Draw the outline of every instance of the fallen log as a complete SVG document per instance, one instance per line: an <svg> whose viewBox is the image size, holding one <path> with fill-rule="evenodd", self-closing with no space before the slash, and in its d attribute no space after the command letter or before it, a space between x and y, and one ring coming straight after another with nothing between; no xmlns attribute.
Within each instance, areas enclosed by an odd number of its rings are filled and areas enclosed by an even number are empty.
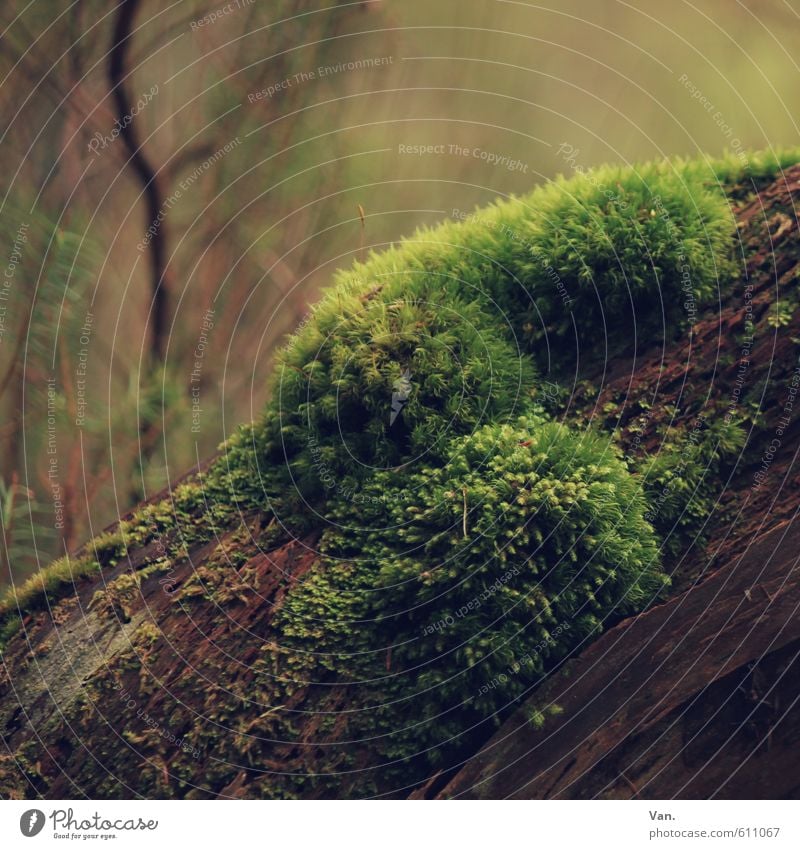
<svg viewBox="0 0 800 849"><path fill-rule="evenodd" d="M525 708L511 716L475 758L465 765L438 795L444 798L586 799L591 798L797 798L800 793L800 706L800 522L794 519L757 538L744 553L703 581L665 604L621 623L566 665L532 698L537 705L558 704L564 711L539 732L527 722Z"/></svg>

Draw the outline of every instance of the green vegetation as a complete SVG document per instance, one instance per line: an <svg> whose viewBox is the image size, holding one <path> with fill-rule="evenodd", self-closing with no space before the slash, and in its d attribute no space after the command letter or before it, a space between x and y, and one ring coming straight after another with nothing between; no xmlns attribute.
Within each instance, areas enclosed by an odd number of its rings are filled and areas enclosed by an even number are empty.
<svg viewBox="0 0 800 849"><path fill-rule="evenodd" d="M649 506L645 517L654 527L661 541L662 552L672 558L691 545L703 545L705 525L719 492L719 473L722 462L735 456L745 443L745 430L735 421L722 419L709 421L701 413L690 430L670 434L653 456L645 457L640 467L641 477Z"/></svg>
<svg viewBox="0 0 800 849"><path fill-rule="evenodd" d="M258 696L265 704L285 704L301 683L358 683L359 703L371 706L349 720L348 732L357 739L369 739L388 761L401 760L398 779L412 775L407 760L426 749L428 762L438 763L469 740L469 731L499 720L505 709L575 647L598 636L606 620L639 609L653 600L668 581L658 568L658 550L652 528L642 519L646 504L640 487L603 436L574 434L560 424L523 418L511 425L488 425L452 442L448 465L424 467L407 477L390 470L376 474L361 490L358 510L341 500L330 517L334 527L324 538L325 558L288 598L273 622L279 636L263 653L274 684ZM271 733L282 739L291 739L291 714L276 714ZM303 701L304 710L312 709L314 694Z"/></svg>
<svg viewBox="0 0 800 849"><path fill-rule="evenodd" d="M390 467L420 456L446 458L449 438L472 432L478 424L501 421L529 411L536 369L557 372L561 358L566 368L578 345L582 356L602 356L607 349L629 346L636 334L662 337L694 319L699 304L709 301L730 273L733 221L726 198L695 163L665 162L634 168L607 167L542 186L523 198L500 202L461 221L422 230L403 243L343 272L279 356L266 415L245 438L267 492L296 492L301 496L287 507L290 514L302 510L307 499L317 506L336 492L352 492L376 469ZM406 372L413 386L399 426L393 427L389 413L393 389Z"/></svg>
<svg viewBox="0 0 800 849"><path fill-rule="evenodd" d="M749 152L745 159L729 150L722 157L710 160L706 158L676 160L676 166L683 172L703 181L712 188L716 187L731 199L740 201L754 197L757 192L775 180L780 173L800 161L800 148L793 147Z"/></svg>
<svg viewBox="0 0 800 849"><path fill-rule="evenodd" d="M560 398L540 391L544 374L578 345L592 355L633 345L637 333L680 334L731 275L734 226L727 199L701 163L666 162L634 169L606 168L541 187L524 198L501 202L460 222L447 222L342 273L277 360L269 404L260 420L237 431L208 470L175 488L168 499L142 507L113 534L96 539L74 559L56 563L7 596L0 606L6 637L17 629L17 613L44 609L80 576L121 565L132 550L151 545L153 553L136 569L163 569L224 529L242 527L247 512L271 515L270 529L257 541L262 549L311 527L322 531L320 561L282 596L259 662L260 702L271 707L259 719L259 732L291 744L296 739L291 706L302 692L302 710L332 716L342 707L330 703L332 684L358 685L358 708L345 716L352 740L363 739L396 766L398 780L412 780L480 733L574 649L597 636L607 622L651 604L668 584L659 553L678 554L707 514L721 462L741 445L737 424L700 421L692 432L673 436L658 454L626 465L607 433L580 432L554 422ZM214 556L181 591L184 602L201 603L233 600L246 589L239 576L226 576L227 558ZM94 602L125 615L139 580L117 578ZM316 764L323 771L358 769L356 753ZM304 778L275 778L275 794L292 793ZM737 187L746 175L728 161L718 166Z"/></svg>

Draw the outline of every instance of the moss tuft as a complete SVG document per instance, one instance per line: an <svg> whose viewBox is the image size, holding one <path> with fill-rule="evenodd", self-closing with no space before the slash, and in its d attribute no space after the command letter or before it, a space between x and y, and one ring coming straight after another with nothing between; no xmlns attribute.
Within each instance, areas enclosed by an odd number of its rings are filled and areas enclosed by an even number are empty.
<svg viewBox="0 0 800 849"><path fill-rule="evenodd" d="M512 425L488 425L451 443L447 463L404 475L389 471L376 474L361 490L358 510L340 501L331 512L332 526L321 542L326 558L289 594L274 619L275 644L264 648L264 665L275 683L259 696L266 704L287 704L299 690L314 684L356 684L363 709L347 719L350 738L370 740L387 761L402 760L402 780L453 756L470 738L470 731L495 720L570 651L599 635L607 621L651 603L668 583L660 568L655 534L643 517L647 505L640 487L605 437L573 434L566 427L536 419L522 419ZM276 713L272 733L291 737L291 713ZM305 693L303 709L324 712L325 688L317 701L313 691Z"/></svg>
<svg viewBox="0 0 800 849"><path fill-rule="evenodd" d="M555 424L565 399L547 389L547 378L578 358L590 358L682 331L729 280L735 228L729 202L799 157L794 153L713 162L676 160L631 168L609 167L577 174L432 228L342 273L278 357L265 414L233 435L209 468L91 542L79 556L55 562L0 601L2 638L11 638L23 613L47 607L86 577L130 558L132 568L95 597L109 612L130 616L142 578L216 539L217 543L178 596L195 604L236 605L250 598L242 566L249 545L272 545L312 527L320 531L323 556L306 575L283 586L257 667L259 692L246 694L267 708L256 718L241 716L247 739L230 758L258 764L268 743L293 748L297 773L272 781L273 795L292 797L370 760L363 752L379 752L399 781L415 780L436 764L446 764L568 656L615 619L653 603L667 586L658 546L673 554L707 512L721 463L740 444L736 427L702 422L701 438L686 434L629 470L609 438ZM298 708L316 713L319 729L345 723L352 747L307 747L296 718ZM356 707L342 707L332 685L357 688ZM242 705L236 700L215 708L231 720ZM142 629L141 642L155 653L158 634ZM554 711L541 708L530 719L539 728ZM368 795L375 783L366 776L361 791ZM220 767L220 782L233 780L226 767ZM258 516L256 540L247 522Z"/></svg>

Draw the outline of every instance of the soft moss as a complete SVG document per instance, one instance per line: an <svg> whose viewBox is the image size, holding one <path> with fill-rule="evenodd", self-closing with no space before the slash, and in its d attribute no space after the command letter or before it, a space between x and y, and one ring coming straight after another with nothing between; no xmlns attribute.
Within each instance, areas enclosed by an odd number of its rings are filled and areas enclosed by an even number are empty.
<svg viewBox="0 0 800 849"><path fill-rule="evenodd" d="M692 545L699 546L703 544L705 528L720 490L719 477L721 466L728 460L735 457L744 445L746 434L739 422L720 418L713 420L700 413L690 427L674 430L666 436L656 453L644 457L639 465L639 471L648 502L646 517L654 526L660 538L663 552L674 557Z"/></svg>
<svg viewBox="0 0 800 849"><path fill-rule="evenodd" d="M643 515L647 505L640 487L606 437L571 432L567 427L537 418L523 418L505 425L486 425L451 442L447 462L435 462L412 473L379 472L364 484L355 500L339 500L331 509L331 526L320 544L325 557L288 593L272 619L273 638L262 649L257 700L273 708L261 717L260 733L289 743L296 738L296 713L286 707L301 697L303 713L327 715L332 684L358 688L358 708L344 712L348 740L361 741L386 765L383 780L414 781L434 765L445 766L497 721L559 662L602 631L606 623L655 601L668 583L660 568L657 539ZM359 760L359 743L326 751L324 764L310 757L303 765L310 772L348 769ZM294 776L275 780L276 793L297 788ZM322 791L332 779L317 777L311 782Z"/></svg>
<svg viewBox="0 0 800 849"><path fill-rule="evenodd" d="M33 575L21 584L7 590L0 603L0 619L6 621L20 612L25 613L47 608L64 595L66 590L74 587L77 581L99 571L100 565L97 560L89 556L75 557L65 555Z"/></svg>
<svg viewBox="0 0 800 849"><path fill-rule="evenodd" d="M543 376L576 354L594 357L635 345L638 338L681 333L729 281L735 228L726 191L774 174L791 159L765 155L743 162L670 161L633 168L609 167L573 176L426 230L342 273L277 359L268 406L259 420L236 431L211 466L155 504L144 505L111 536L91 542L77 564L55 564L13 592L0 606L5 629L12 628L16 614L51 602L79 577L137 556L136 568L161 567L238 526L244 538L250 512L272 519L253 543L270 544L314 526L324 556L281 596L260 661L258 699L268 707L246 729L261 736L238 755L256 761L263 741L299 742L295 710L317 713L321 724L342 712L332 698L332 684L358 687L358 701L345 719L354 739L367 739L402 780L417 778L491 725L557 664L616 619L657 600L667 584L658 551L672 524L683 529L705 509L720 457L734 438L729 432L682 454L680 445L630 470L607 437L574 431L549 419L559 413L560 399L545 400ZM248 600L248 587L230 566L231 552L220 542L186 583L181 598L197 603L232 604ZM346 749L306 759L300 768L329 774L358 768L357 755ZM128 576L100 597L128 616L139 584ZM291 796L312 779L300 774L273 781L275 796Z"/></svg>

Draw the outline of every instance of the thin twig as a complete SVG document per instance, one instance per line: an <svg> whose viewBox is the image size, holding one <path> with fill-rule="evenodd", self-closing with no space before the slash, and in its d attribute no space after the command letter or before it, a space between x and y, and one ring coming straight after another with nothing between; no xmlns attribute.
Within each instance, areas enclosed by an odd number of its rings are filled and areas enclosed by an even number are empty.
<svg viewBox="0 0 800 849"><path fill-rule="evenodd" d="M365 213L362 205L358 203L358 210L361 224L360 247L360 257L362 264L364 261L365 239Z"/></svg>
<svg viewBox="0 0 800 849"><path fill-rule="evenodd" d="M132 114L131 102L124 84L129 76L127 61L132 40L134 20L140 5L140 0L123 0L119 5L112 38L112 44L108 54L108 79L118 118L121 124L120 136L130 155L129 163L141 184L146 205L149 226L155 228L149 243L151 266L152 309L152 329L153 353L159 361L163 361L166 343L168 302L167 297L167 240L165 222L160 218L163 200L158 176L140 144L135 121L125 119Z"/></svg>

